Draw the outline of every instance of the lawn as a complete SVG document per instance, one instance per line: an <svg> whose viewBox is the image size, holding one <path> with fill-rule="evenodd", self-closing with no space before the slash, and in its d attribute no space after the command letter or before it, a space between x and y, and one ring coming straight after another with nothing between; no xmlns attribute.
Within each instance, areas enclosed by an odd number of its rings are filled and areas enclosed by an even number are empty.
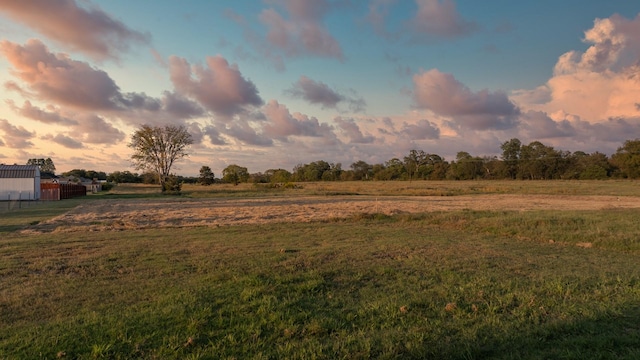
<svg viewBox="0 0 640 360"><path fill-rule="evenodd" d="M637 208L581 211L487 211L465 210L390 215L367 213L306 223L274 223L116 231L25 233L20 230L81 205L85 206L109 197L104 195L52 203L0 214L0 358L142 359L426 359L552 359L640 359L640 219ZM479 192L564 194L573 193L639 197L635 182L551 182L526 188L527 182L451 183L411 182L382 187L375 183L308 185L300 193L353 193L382 196L403 191L424 195L427 191L449 196ZM185 199L224 196L221 187L186 189ZM245 187L244 196L296 196L295 191L268 190ZM124 185L113 198L129 201Z"/></svg>

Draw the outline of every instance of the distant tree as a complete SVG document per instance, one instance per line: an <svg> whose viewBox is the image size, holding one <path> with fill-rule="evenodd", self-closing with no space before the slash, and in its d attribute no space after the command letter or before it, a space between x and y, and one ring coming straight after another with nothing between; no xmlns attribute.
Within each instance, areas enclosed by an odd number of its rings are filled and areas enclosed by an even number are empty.
<svg viewBox="0 0 640 360"><path fill-rule="evenodd" d="M581 159L581 163L584 168L580 175L580 179L597 179L599 180L607 178L611 176L614 170L614 167L611 163L609 159L605 154L599 152L595 152L588 155Z"/></svg>
<svg viewBox="0 0 640 360"><path fill-rule="evenodd" d="M504 166L503 162L499 160L496 156L484 156L482 159L482 177L485 179L496 179L500 177L500 172L505 173L501 170L503 170Z"/></svg>
<svg viewBox="0 0 640 360"><path fill-rule="evenodd" d="M143 173L139 176L142 178L142 183L147 184L159 184L159 180L158 175L154 172L152 172L148 171Z"/></svg>
<svg viewBox="0 0 640 360"><path fill-rule="evenodd" d="M143 178L136 173L132 173L129 171L116 171L109 174L106 178L108 182L121 183L143 183Z"/></svg>
<svg viewBox="0 0 640 360"><path fill-rule="evenodd" d="M337 173L339 178L339 174L342 170L334 165L322 160L317 161L306 164L299 164L294 167L292 175L292 181L311 181L330 180L335 179Z"/></svg>
<svg viewBox="0 0 640 360"><path fill-rule="evenodd" d="M537 140L527 145L521 146L520 155L520 161L518 174L521 178L534 180L539 179L558 179L565 171L564 164L566 163L564 159L566 155L550 146L546 146Z"/></svg>
<svg viewBox="0 0 640 360"><path fill-rule="evenodd" d="M640 178L640 139L636 139L634 140L628 140L624 142L623 146L617 149L616 153L611 156L611 163L619 169L619 175L623 177L635 179Z"/></svg>
<svg viewBox="0 0 640 360"><path fill-rule="evenodd" d="M451 177L457 180L469 180L476 179L482 176L482 165L483 159L471 156L468 152L461 152L463 151L457 153L456 162L452 164L450 171L451 171Z"/></svg>
<svg viewBox="0 0 640 360"><path fill-rule="evenodd" d="M268 182L275 183L285 183L290 181L292 175L289 171L282 169L270 169L266 171L265 172L265 176L267 177L268 181Z"/></svg>
<svg viewBox="0 0 640 360"><path fill-rule="evenodd" d="M372 169L373 171L373 166L369 164L362 160L360 160L351 164L351 168L353 173L354 180L371 180L373 174Z"/></svg>
<svg viewBox="0 0 640 360"><path fill-rule="evenodd" d="M44 159L42 158L38 159L34 158L28 160L26 165L35 165L39 167L41 174L48 174L53 176L55 173L56 168L51 158Z"/></svg>
<svg viewBox="0 0 640 360"><path fill-rule="evenodd" d="M86 175L87 171L83 169L75 169L65 172L62 173L62 176L69 177L83 178L87 178Z"/></svg>
<svg viewBox="0 0 640 360"><path fill-rule="evenodd" d="M422 150L411 150L408 155L404 157L404 165L410 181L414 180L413 179L420 169L421 166L427 163L429 156Z"/></svg>
<svg viewBox="0 0 640 360"><path fill-rule="evenodd" d="M505 177L513 179L516 179L518 174L519 168L519 162L521 154L521 147L522 145L520 139L514 138L506 142L501 145L502 153L502 160L504 164Z"/></svg>
<svg viewBox="0 0 640 360"><path fill-rule="evenodd" d="M323 174L323 180L327 180L332 181L340 180L343 171L342 168L342 164L340 163L332 163L331 162L329 171L325 171Z"/></svg>
<svg viewBox="0 0 640 360"><path fill-rule="evenodd" d="M223 169L223 175L222 180L227 183L233 183L235 186L242 182L247 182L250 176L248 171L246 167L242 167L234 164L232 164Z"/></svg>
<svg viewBox="0 0 640 360"><path fill-rule="evenodd" d="M107 180L107 176L105 172L99 171L79 169L74 169L69 171L62 173L63 176L72 177L83 178L90 179Z"/></svg>
<svg viewBox="0 0 640 360"><path fill-rule="evenodd" d="M393 158L385 163L383 173L377 178L380 180L395 180L402 179L406 174L406 170L404 165L401 160L397 158Z"/></svg>
<svg viewBox="0 0 640 360"><path fill-rule="evenodd" d="M166 192L165 185L171 173L171 169L175 162L184 157L188 156L187 147L193 143L193 139L184 126L167 125L163 127L154 127L147 125L142 125L139 129L135 131L128 146L132 148L134 152L131 159L136 169L154 172L157 176L163 192Z"/></svg>
<svg viewBox="0 0 640 360"><path fill-rule="evenodd" d="M214 183L215 179L214 174L210 167L208 166L202 166L200 170L200 174L198 178L198 183L202 185L210 185Z"/></svg>
<svg viewBox="0 0 640 360"><path fill-rule="evenodd" d="M170 174L166 179L163 185L162 192L166 195L180 195L181 193L182 186L184 182L184 178L173 174ZM153 173L154 180L158 178ZM150 172L146 174L151 174Z"/></svg>

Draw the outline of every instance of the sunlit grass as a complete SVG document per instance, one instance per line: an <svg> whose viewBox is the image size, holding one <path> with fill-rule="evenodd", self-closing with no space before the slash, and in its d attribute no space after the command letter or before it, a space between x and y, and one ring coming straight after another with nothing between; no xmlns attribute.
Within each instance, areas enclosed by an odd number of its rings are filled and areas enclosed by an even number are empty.
<svg viewBox="0 0 640 360"><path fill-rule="evenodd" d="M577 181L411 181L361 181L339 182L310 182L296 183L298 188L293 189L281 188L273 188L268 184L217 184L206 186L184 184L182 193L192 197L267 196L325 195L323 196L342 195L416 196L447 196L485 194L536 194L559 195L599 195L622 196L640 196L640 182L631 180Z"/></svg>
<svg viewBox="0 0 640 360"><path fill-rule="evenodd" d="M454 359L467 358L637 358L640 354L640 278L637 216L635 210L621 210L613 214L602 211L576 212L483 212L469 211L389 216L365 215L321 223L176 229L27 236L16 233L5 234L0 241L0 358L55 358L60 352L69 358L422 358ZM593 248L575 246L592 240Z"/></svg>
<svg viewBox="0 0 640 360"><path fill-rule="evenodd" d="M120 184L112 196L101 195L49 203L0 214L0 358L229 359L387 358L418 359L531 359L640 359L640 267L640 221L636 210L562 211L458 211L391 215L363 214L321 222L92 232L25 234L18 230L60 214L80 204L87 206L104 198L159 198L159 187ZM271 189L250 184L201 186L185 185L183 198L215 197L371 195L412 195L527 194L639 196L636 181L536 182L413 182L302 183L299 189Z"/></svg>

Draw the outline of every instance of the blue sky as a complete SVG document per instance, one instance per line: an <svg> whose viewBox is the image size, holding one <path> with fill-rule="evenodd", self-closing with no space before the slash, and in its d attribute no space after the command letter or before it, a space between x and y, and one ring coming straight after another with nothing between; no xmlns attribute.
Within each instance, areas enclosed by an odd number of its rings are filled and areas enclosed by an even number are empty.
<svg viewBox="0 0 640 360"><path fill-rule="evenodd" d="M140 124L162 125L168 123L187 126L196 141L189 157L174 170L183 175L197 175L200 166L207 165L219 176L226 165L237 164L257 172L320 160L342 163L344 169L357 160L378 163L406 155L413 148L454 160L458 150L477 156L499 155L499 144L517 136L524 144L537 140L561 150L612 153L626 140L640 137L640 3L620 0L605 1L409 0L301 0L163 1L17 0L0 2L0 163L26 163L28 158L52 157L59 172L80 168L107 171L130 170L128 140Z"/></svg>

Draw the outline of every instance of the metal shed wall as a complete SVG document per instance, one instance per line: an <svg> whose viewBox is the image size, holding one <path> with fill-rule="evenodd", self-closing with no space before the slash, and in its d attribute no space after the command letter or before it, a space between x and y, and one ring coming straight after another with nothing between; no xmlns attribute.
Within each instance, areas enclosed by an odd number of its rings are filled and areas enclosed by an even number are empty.
<svg viewBox="0 0 640 360"><path fill-rule="evenodd" d="M40 198L39 181L36 189L34 178L27 179L17 178L0 178L0 201L7 200L37 200Z"/></svg>
<svg viewBox="0 0 640 360"><path fill-rule="evenodd" d="M37 166L12 166L2 165L0 168L0 201L15 200L40 200L40 173Z"/></svg>

